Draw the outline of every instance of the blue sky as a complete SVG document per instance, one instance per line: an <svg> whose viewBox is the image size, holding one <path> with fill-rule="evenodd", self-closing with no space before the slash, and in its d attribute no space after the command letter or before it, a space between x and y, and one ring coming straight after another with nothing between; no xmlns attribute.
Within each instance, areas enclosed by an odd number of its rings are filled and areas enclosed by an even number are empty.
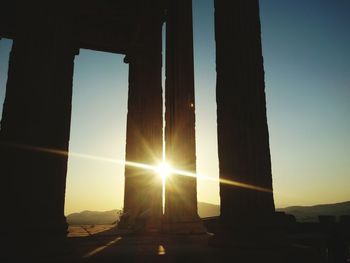
<svg viewBox="0 0 350 263"><path fill-rule="evenodd" d="M350 2L345 0L325 1L327 0L293 1L261 1L261 14L263 45L269 128L275 191L277 205L292 204L307 204L327 202L333 202L350 199L350 193L347 189L350 184L350 114L350 51L349 18Z"/></svg>
<svg viewBox="0 0 350 263"><path fill-rule="evenodd" d="M261 0L260 4L268 118L276 207L291 205L307 205L350 200L350 122L350 2L346 0L294 0ZM123 56L114 54L81 50L75 61L73 92L73 103L70 151L116 159L124 159L127 103L127 83L128 65L123 63ZM218 178L218 171L216 136L215 71L215 52L213 10L213 0L193 0L195 64L197 159L197 167L198 173ZM71 156L69 162L67 184L66 213L87 209L92 210L104 210L122 207L124 179L122 165ZM11 44L10 40L0 40L0 111L4 100L8 55ZM219 204L219 188L216 182L198 181L198 200Z"/></svg>

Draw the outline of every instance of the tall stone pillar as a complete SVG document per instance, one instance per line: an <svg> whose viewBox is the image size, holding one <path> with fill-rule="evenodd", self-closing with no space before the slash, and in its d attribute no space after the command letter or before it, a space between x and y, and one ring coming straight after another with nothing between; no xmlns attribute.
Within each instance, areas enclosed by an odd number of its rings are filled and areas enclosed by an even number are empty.
<svg viewBox="0 0 350 263"><path fill-rule="evenodd" d="M10 56L6 94L1 122L0 139L0 166L2 186L0 197L1 206L6 216L1 216L2 233L18 237L28 238L34 239L41 236L50 237L65 237L67 230L67 225L64 213L65 190L70 127L74 52L72 27L70 18L65 16L62 12L46 14L38 12L46 9L45 5L37 9L34 5L32 10L26 5L18 10L22 16L23 20L18 21L16 34Z"/></svg>
<svg viewBox="0 0 350 263"><path fill-rule="evenodd" d="M162 162L163 140L162 84L161 72L162 64L162 14L159 6L146 6L139 9L140 13L139 15L138 28L135 32L133 42L128 52L126 59L129 64L129 84L126 148L126 161L157 166ZM125 179L124 214L120 224L120 228L127 228L136 229L145 227L147 231L158 231L160 227L162 212L162 181L160 176L154 171L127 165L125 167Z"/></svg>
<svg viewBox="0 0 350 263"><path fill-rule="evenodd" d="M218 147L219 159L220 179L236 181L251 186L255 189L224 184L220 184L221 210L221 223L224 230L232 235L231 229L237 238L244 236L250 239L256 229L263 225L269 224L274 211L274 204L272 190L272 180L268 130L266 114L266 106L264 88L264 75L261 39L258 0L215 0L215 34L216 38L217 102Z"/></svg>
<svg viewBox="0 0 350 263"><path fill-rule="evenodd" d="M173 168L196 173L195 123L194 71L193 50L192 7L192 0L172 0L168 2L167 10L166 33L166 99L165 103L166 107L165 145L166 151L166 159ZM187 177L177 174L173 174L166 179L165 198L165 211L163 229L167 232L195 233L204 232L204 228L201 223L197 211L197 201L196 178Z"/></svg>

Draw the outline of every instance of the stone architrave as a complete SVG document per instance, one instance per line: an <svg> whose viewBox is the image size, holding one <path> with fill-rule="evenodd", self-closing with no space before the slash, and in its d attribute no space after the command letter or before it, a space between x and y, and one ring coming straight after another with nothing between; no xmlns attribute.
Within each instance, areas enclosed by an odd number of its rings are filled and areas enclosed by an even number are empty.
<svg viewBox="0 0 350 263"><path fill-rule="evenodd" d="M192 0L173 0L168 1L166 27L166 86L165 90L166 98L165 104L166 110L165 119L166 121L165 134L166 161L174 168L194 173L196 173L195 121L194 73L193 48L192 9ZM165 196L165 210L163 228L164 232L185 233L195 233L204 232L204 228L200 221L197 211L197 201L196 178L188 177L176 174L173 174L166 179Z"/></svg>

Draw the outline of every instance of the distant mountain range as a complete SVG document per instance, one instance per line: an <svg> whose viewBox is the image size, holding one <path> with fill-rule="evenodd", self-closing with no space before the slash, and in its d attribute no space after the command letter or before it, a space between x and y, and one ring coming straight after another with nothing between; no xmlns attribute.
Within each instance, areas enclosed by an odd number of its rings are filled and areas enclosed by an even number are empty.
<svg viewBox="0 0 350 263"><path fill-rule="evenodd" d="M287 213L295 216L298 221L303 222L308 222L317 221L319 215L332 215L336 216L345 215L350 215L350 201L345 202L332 204L327 204L311 206L294 206L283 208L275 209L278 211L283 211ZM111 224L115 222L119 217L121 211L117 209L113 210L101 212L93 211L85 211L78 213L72 213L67 216L67 220L68 224L73 225L88 225ZM201 218L218 216L220 213L220 206L214 204L199 202L198 205L198 213Z"/></svg>
<svg viewBox="0 0 350 263"><path fill-rule="evenodd" d="M117 209L113 210L107 211L100 212L102 211L84 211L77 213L72 213L67 216L67 220L68 224L73 225L94 225L111 224L115 222L119 217L121 211ZM208 203L198 202L198 212L200 217L205 217L218 216L220 213L220 206L218 205Z"/></svg>
<svg viewBox="0 0 350 263"><path fill-rule="evenodd" d="M310 206L290 206L290 207L275 209L278 211L283 211L296 217L297 221L304 222L309 222L318 221L318 216L321 215L328 215L337 216L346 215L350 215L350 201L338 203L330 204L325 204Z"/></svg>
<svg viewBox="0 0 350 263"><path fill-rule="evenodd" d="M83 212L69 214L67 217L67 221L69 225L95 225L112 224L118 219L120 214L120 210L116 209L115 210L105 211L102 212L98 211L81 211Z"/></svg>

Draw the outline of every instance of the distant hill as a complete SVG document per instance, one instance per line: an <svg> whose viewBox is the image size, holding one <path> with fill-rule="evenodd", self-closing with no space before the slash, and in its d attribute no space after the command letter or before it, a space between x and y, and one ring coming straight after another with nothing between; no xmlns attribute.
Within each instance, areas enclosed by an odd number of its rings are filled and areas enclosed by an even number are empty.
<svg viewBox="0 0 350 263"><path fill-rule="evenodd" d="M79 213L73 213L68 215L67 217L67 221L69 225L94 225L111 224L115 222L119 217L120 210L116 209L115 210L105 211L102 212L98 211L83 211Z"/></svg>
<svg viewBox="0 0 350 263"><path fill-rule="evenodd" d="M318 221L318 215L331 215L335 216L346 215L350 215L350 201L345 202L332 204L326 204L311 206L290 206L290 207L275 209L278 211L283 211L287 213L295 216L298 221L303 222L309 222ZM67 217L68 224L73 225L91 225L112 224L118 219L120 214L120 210L116 209L114 210L101 212L93 211L85 211L78 213L69 214ZM198 213L201 218L219 216L220 212L220 206L210 203L198 202Z"/></svg>
<svg viewBox="0 0 350 263"><path fill-rule="evenodd" d="M103 212L97 211L81 211L83 212L69 214L67 217L67 221L69 225L95 225L110 224L114 223L118 218L119 220L119 215L121 210L115 209L116 210L104 211ZM198 212L200 217L207 217L218 216L220 212L220 208L219 205L212 204L199 202L198 205Z"/></svg>
<svg viewBox="0 0 350 263"><path fill-rule="evenodd" d="M310 206L292 206L284 208L280 208L276 210L279 211L283 211L296 217L297 221L304 222L309 222L318 221L318 216L321 215L330 215L335 216L346 215L350 215L350 201L338 203L330 204L325 204Z"/></svg>

